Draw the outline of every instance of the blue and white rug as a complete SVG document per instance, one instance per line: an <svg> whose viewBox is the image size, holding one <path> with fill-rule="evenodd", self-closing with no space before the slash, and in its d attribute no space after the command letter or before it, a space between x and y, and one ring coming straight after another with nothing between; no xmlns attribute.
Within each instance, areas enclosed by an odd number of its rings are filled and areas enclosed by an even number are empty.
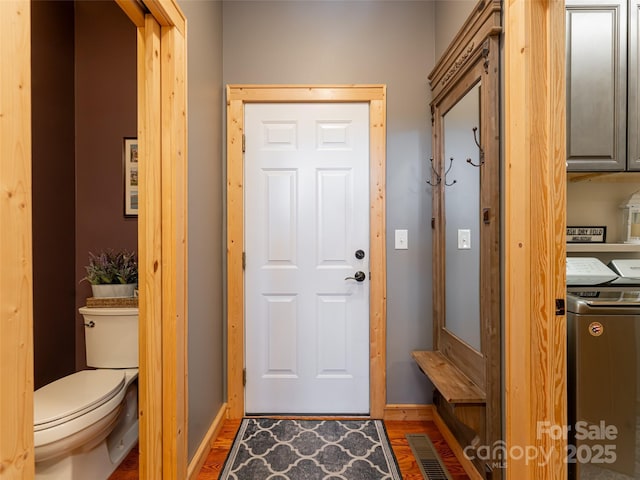
<svg viewBox="0 0 640 480"><path fill-rule="evenodd" d="M305 420L254 418L244 418L241 424L220 476L220 480L400 480L401 476L382 421L365 419L341 420Z"/></svg>

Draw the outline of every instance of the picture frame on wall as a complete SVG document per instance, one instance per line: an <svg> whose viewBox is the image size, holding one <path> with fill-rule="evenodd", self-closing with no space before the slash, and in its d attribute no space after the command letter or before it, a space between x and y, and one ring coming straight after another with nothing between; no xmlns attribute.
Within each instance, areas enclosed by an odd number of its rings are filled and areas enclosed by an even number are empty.
<svg viewBox="0 0 640 480"><path fill-rule="evenodd" d="M125 137L123 150L124 154L124 211L125 217L136 217L138 214L138 142L136 137Z"/></svg>

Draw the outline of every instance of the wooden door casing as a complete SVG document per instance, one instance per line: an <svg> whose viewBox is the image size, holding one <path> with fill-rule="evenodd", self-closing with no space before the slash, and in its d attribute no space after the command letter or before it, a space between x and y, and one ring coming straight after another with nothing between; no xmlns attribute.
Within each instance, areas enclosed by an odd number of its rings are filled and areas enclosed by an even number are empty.
<svg viewBox="0 0 640 480"><path fill-rule="evenodd" d="M372 274L370 288L370 417L382 419L386 400L386 293L385 174L386 152L386 85L315 86L311 85L228 85L227 90L227 357L227 398L230 418L241 418L245 413L243 380L244 316L244 297L242 261L244 240L243 215L244 210L242 137L244 129L244 104L251 102L368 102L370 110L369 126L370 162L369 196L370 200L370 269Z"/></svg>

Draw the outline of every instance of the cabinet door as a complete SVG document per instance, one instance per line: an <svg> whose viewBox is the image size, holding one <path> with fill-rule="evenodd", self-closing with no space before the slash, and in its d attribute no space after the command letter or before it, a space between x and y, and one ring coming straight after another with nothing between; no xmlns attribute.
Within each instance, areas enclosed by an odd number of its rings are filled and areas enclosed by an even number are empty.
<svg viewBox="0 0 640 480"><path fill-rule="evenodd" d="M640 8L640 0L631 0L629 8L629 40L628 44L629 52L628 77L628 157L627 166L629 170L640 170L640 64L639 57L640 35L640 16L639 12Z"/></svg>
<svg viewBox="0 0 640 480"><path fill-rule="evenodd" d="M627 0L582 1L566 0L567 122L567 161L569 170L611 170L624 170L626 166L626 84Z"/></svg>

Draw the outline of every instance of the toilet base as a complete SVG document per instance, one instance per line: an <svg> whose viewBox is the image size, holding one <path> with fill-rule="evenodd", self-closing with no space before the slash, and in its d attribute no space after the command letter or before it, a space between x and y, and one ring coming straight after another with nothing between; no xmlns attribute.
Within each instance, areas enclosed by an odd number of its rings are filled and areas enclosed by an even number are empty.
<svg viewBox="0 0 640 480"><path fill-rule="evenodd" d="M133 382L128 388L122 407L122 410L114 427L107 437L95 446L89 447L81 447L63 457L36 463L35 480L107 480L135 445L138 439L137 390L137 382Z"/></svg>

